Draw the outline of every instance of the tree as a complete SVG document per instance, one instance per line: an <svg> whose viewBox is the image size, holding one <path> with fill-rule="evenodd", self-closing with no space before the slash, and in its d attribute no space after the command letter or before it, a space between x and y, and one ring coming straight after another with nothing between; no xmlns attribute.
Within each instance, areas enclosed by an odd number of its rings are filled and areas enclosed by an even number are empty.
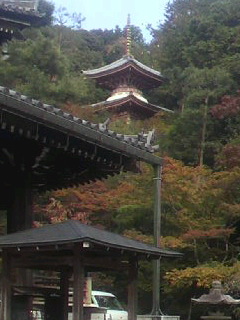
<svg viewBox="0 0 240 320"><path fill-rule="evenodd" d="M233 82L230 75L224 70L218 67L211 68L213 69L205 68L201 69L193 68L188 68L186 71L186 79L184 88L185 94L185 98L184 98L186 106L194 106L198 104L202 105L203 107L202 124L200 141L199 154L199 158L198 165L202 166L204 162L204 156L206 140L207 120L209 110L209 106L214 104L224 94L231 90L233 86Z"/></svg>
<svg viewBox="0 0 240 320"><path fill-rule="evenodd" d="M239 61L237 58L239 51L239 29L240 23L239 14L240 4L238 1L204 0L199 1L195 0L173 0L168 6L166 13L166 19L164 23L160 25L158 29L152 30L153 36L153 41L150 48L153 56L154 65L169 77L170 84L169 89L172 91L168 92L175 97L175 108L183 106L184 88L183 82L186 80L181 78L183 72L184 74L186 68L205 69L213 69L217 67L225 72L230 74L235 83L235 89L239 84Z"/></svg>
<svg viewBox="0 0 240 320"><path fill-rule="evenodd" d="M38 12L43 15L44 23L47 25L51 25L53 21L53 17L54 9L55 9L54 4L48 1L44 0L39 0L38 5Z"/></svg>

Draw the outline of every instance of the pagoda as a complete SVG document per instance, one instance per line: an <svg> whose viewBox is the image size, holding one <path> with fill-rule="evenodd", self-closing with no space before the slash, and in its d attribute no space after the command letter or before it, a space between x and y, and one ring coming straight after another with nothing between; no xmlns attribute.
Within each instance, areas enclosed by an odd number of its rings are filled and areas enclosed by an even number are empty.
<svg viewBox="0 0 240 320"><path fill-rule="evenodd" d="M171 112L171 110L149 103L147 99L143 96L143 90L149 90L161 86L165 80L161 73L141 63L132 56L130 51L131 41L130 18L128 17L127 29L126 50L125 55L120 59L108 65L93 70L83 71L83 74L90 78L95 80L100 87L111 91L111 95L104 101L92 105L98 114L103 111L108 111L119 117L120 116L126 114L135 119L144 119L149 118L161 111L166 111Z"/></svg>
<svg viewBox="0 0 240 320"><path fill-rule="evenodd" d="M13 38L20 40L24 39L22 32L22 30L28 27L37 26L41 26L43 23L43 18L41 14L37 10L38 0L24 0L26 1L18 0L0 0L0 45L2 45Z"/></svg>

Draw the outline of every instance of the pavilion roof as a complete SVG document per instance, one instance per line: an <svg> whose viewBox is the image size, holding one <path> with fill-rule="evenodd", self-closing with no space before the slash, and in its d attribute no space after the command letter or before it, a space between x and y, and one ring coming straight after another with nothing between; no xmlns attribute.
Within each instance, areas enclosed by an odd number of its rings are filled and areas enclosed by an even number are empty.
<svg viewBox="0 0 240 320"><path fill-rule="evenodd" d="M68 220L61 223L48 225L39 228L31 229L10 234L0 237L0 248L18 248L19 251L22 248L33 248L37 247L41 252L41 248L48 246L53 246L70 245L77 243L88 243L84 246L90 250L96 246L106 248L107 250L112 249L120 250L128 252L133 252L147 255L151 258L157 258L161 256L172 257L177 257L182 255L177 252L155 247L155 246L131 239L118 234L96 228L79 222L75 220Z"/></svg>
<svg viewBox="0 0 240 320"><path fill-rule="evenodd" d="M131 56L125 55L120 59L112 63L102 67L95 69L84 71L82 73L91 78L97 80L101 86L112 90L112 81L107 81L107 78L114 76L116 76L121 73L125 70L128 70L128 77L129 73L136 77L140 77L142 84L138 88L144 88L149 89L157 87L163 83L165 79L160 72L153 69L143 64Z"/></svg>

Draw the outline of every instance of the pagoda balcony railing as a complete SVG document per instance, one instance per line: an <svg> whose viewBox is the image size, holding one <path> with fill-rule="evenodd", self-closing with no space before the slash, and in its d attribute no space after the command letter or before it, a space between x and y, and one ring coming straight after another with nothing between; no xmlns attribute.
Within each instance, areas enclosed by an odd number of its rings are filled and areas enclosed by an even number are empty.
<svg viewBox="0 0 240 320"><path fill-rule="evenodd" d="M143 94L141 90L137 89L136 87L126 86L119 86L119 87L112 91L112 95L113 94L124 92L129 92L136 93L140 95L142 95Z"/></svg>

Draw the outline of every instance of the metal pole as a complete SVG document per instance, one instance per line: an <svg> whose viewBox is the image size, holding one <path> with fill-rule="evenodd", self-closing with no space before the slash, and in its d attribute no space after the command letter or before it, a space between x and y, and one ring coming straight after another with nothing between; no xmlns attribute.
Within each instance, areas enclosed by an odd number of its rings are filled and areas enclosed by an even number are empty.
<svg viewBox="0 0 240 320"><path fill-rule="evenodd" d="M162 166L158 165L157 166L153 166L154 170L155 177L154 178L155 193L154 202L154 242L155 246L160 247L161 227L161 186ZM156 316L163 315L163 314L160 307L160 259L153 261L153 303L152 310L151 314Z"/></svg>

